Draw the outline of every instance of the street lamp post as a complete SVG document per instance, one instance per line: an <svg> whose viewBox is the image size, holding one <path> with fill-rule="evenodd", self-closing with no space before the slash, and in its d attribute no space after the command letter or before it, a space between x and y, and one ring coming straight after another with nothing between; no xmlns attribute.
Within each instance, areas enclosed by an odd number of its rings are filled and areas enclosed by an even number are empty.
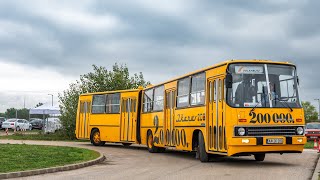
<svg viewBox="0 0 320 180"><path fill-rule="evenodd" d="M50 95L52 96L52 107L53 105L53 94L47 94Z"/></svg>
<svg viewBox="0 0 320 180"><path fill-rule="evenodd" d="M319 107L318 116L318 120L320 120L320 99L318 98L319 99L314 99L314 100L318 101L318 109Z"/></svg>

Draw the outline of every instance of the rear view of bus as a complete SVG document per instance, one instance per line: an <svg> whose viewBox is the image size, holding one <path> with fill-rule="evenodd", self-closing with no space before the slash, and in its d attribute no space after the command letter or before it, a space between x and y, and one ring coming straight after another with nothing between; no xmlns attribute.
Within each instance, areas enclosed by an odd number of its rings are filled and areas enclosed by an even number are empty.
<svg viewBox="0 0 320 180"><path fill-rule="evenodd" d="M299 99L298 84L299 82L296 71L296 67L292 64L286 63L263 61L239 62L229 63L227 69L227 74L225 83L226 91L226 119L229 132L233 132L233 136L229 136L227 140L228 144L228 155L231 156L254 154L256 160L263 161L266 153L301 153L306 142L304 135L304 113Z"/></svg>

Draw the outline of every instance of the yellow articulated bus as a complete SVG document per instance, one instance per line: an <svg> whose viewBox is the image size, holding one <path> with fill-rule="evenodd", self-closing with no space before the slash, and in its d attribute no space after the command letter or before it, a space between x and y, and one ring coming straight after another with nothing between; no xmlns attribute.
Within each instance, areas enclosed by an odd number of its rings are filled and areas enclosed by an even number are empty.
<svg viewBox="0 0 320 180"><path fill-rule="evenodd" d="M180 77L154 86L150 86L144 89L84 94L80 96L76 124L76 136L80 139L90 139L93 145L102 145L106 142L118 142L128 145L133 143L147 145L149 152L163 152L167 147L185 151L196 151L199 158L202 162L208 161L210 154L229 156L240 156L253 155L257 161L263 161L266 153L301 153L306 142L304 135L304 113L300 102L298 88L299 81L295 65L287 62L278 62L263 60L230 60Z"/></svg>

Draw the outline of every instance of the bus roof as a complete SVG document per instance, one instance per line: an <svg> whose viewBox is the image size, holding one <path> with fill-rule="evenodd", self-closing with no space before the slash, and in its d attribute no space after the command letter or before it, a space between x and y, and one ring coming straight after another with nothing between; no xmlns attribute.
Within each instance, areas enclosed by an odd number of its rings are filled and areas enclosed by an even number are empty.
<svg viewBox="0 0 320 180"><path fill-rule="evenodd" d="M175 81L182 78L195 74L212 69L217 68L221 66L222 66L234 63L254 63L271 64L278 64L289 65L293 65L293 66L295 65L289 62L282 62L278 61L264 60L255 59L247 60L237 60L231 59L233 60L227 60L217 64L197 70L179 77L171 79L172 80L165 81L165 82L154 85L150 85L145 89L147 89L158 86L164 84L174 81Z"/></svg>
<svg viewBox="0 0 320 180"><path fill-rule="evenodd" d="M138 92L142 90L144 88L140 87L137 89L122 90L108 91L101 92L87 93L81 94L80 96L95 95L100 94L104 94L119 93L134 92Z"/></svg>

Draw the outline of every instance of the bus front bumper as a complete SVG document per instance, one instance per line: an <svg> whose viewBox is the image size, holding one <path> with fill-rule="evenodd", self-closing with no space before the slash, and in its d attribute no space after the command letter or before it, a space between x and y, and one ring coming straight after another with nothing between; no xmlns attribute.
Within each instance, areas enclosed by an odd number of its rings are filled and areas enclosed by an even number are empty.
<svg viewBox="0 0 320 180"><path fill-rule="evenodd" d="M236 137L229 139L228 148L228 156L230 156L239 154L266 153L300 153L303 151L304 145L307 141L307 138L304 136L285 137L281 136L277 137L273 136L267 136L263 137Z"/></svg>

